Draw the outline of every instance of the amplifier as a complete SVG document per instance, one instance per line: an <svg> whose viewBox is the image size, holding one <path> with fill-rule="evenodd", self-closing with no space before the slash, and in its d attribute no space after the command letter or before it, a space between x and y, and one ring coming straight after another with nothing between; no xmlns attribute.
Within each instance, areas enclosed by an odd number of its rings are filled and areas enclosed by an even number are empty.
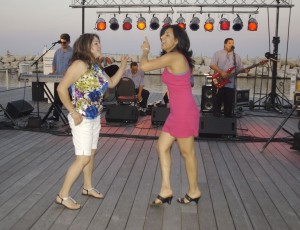
<svg viewBox="0 0 300 230"><path fill-rule="evenodd" d="M170 109L165 107L154 107L152 111L152 114L151 121L153 125L159 125L164 124L164 123L166 120L170 112Z"/></svg>
<svg viewBox="0 0 300 230"><path fill-rule="evenodd" d="M242 90L237 90L236 93L236 99L237 105L248 105L249 103L249 97L250 91L249 89L246 89Z"/></svg>
<svg viewBox="0 0 300 230"><path fill-rule="evenodd" d="M204 114L200 117L200 121L199 134L201 136L205 135L224 136L235 136L236 134L236 118L234 117L215 117L211 114Z"/></svg>
<svg viewBox="0 0 300 230"><path fill-rule="evenodd" d="M115 105L111 106L108 106L107 109L105 116L107 122L124 122L133 123L137 122L138 118L138 109L136 106L122 105Z"/></svg>

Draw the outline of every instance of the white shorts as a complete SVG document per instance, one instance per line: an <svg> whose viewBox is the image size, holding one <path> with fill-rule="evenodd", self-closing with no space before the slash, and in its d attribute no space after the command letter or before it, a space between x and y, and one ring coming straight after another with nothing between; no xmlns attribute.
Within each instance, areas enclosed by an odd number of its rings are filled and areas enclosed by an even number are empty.
<svg viewBox="0 0 300 230"><path fill-rule="evenodd" d="M88 119L83 117L83 120L79 125L75 126L73 118L69 115L68 116L69 124L72 131L73 141L75 149L75 154L77 155L81 155L90 156L91 154L91 150L93 149L97 149L97 147L99 136L101 125L101 123L100 116L94 119Z"/></svg>

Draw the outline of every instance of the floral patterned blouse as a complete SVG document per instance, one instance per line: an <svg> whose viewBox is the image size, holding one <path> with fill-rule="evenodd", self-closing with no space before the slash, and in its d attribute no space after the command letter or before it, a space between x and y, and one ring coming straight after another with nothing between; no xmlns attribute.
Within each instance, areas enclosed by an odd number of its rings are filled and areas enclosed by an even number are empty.
<svg viewBox="0 0 300 230"><path fill-rule="evenodd" d="M94 119L99 116L103 108L102 102L103 100L103 96L105 91L108 87L108 81L105 72L96 64L94 64L82 75L78 81L71 85L70 89L72 97L72 103L76 111L88 119Z"/></svg>

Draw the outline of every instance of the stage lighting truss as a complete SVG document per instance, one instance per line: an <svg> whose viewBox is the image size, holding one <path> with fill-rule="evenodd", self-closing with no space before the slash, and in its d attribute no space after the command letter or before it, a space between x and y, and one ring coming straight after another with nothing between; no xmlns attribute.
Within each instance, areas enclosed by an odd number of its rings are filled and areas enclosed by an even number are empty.
<svg viewBox="0 0 300 230"><path fill-rule="evenodd" d="M200 19L197 17L195 17L194 14L190 22L190 29L193 31L197 31L198 30L200 26L199 27Z"/></svg>
<svg viewBox="0 0 300 230"><path fill-rule="evenodd" d="M99 16L96 23L96 28L95 29L99 31L102 31L106 29L106 22L104 18L100 18L100 14Z"/></svg>
<svg viewBox="0 0 300 230"><path fill-rule="evenodd" d="M230 22L227 18L223 18L223 14L221 17L220 23L219 21L220 29L221 30L229 30L230 28Z"/></svg>
<svg viewBox="0 0 300 230"><path fill-rule="evenodd" d="M177 25L183 29L187 28L186 27L185 20L180 13L180 17L177 19L176 23L177 21Z"/></svg>
<svg viewBox="0 0 300 230"><path fill-rule="evenodd" d="M132 28L132 19L126 15L126 17L123 22L123 30L131 30Z"/></svg>
<svg viewBox="0 0 300 230"><path fill-rule="evenodd" d="M237 17L233 20L233 24L232 28L234 31L238 31L242 30L243 26L243 24L242 20L238 14L237 13Z"/></svg>
<svg viewBox="0 0 300 230"><path fill-rule="evenodd" d="M157 30L158 29L160 25L159 24L159 19L153 15L152 19L150 21L150 29L153 30Z"/></svg>
<svg viewBox="0 0 300 230"><path fill-rule="evenodd" d="M204 27L205 31L212 32L214 29L214 22L215 22L213 18L208 15L208 17L206 21L205 22Z"/></svg>
<svg viewBox="0 0 300 230"><path fill-rule="evenodd" d="M251 14L248 21L248 30L251 31L257 31L258 27L258 23L256 19L252 17L251 18Z"/></svg>
<svg viewBox="0 0 300 230"><path fill-rule="evenodd" d="M111 18L109 22L110 24L110 29L114 31L118 30L119 28L119 24L117 19L114 14L114 17Z"/></svg>
<svg viewBox="0 0 300 230"><path fill-rule="evenodd" d="M171 25L172 24L172 20L167 14L167 16L163 21L164 25L163 23L163 27L166 26Z"/></svg>
<svg viewBox="0 0 300 230"><path fill-rule="evenodd" d="M141 14L137 21L137 28L140 30L145 30L146 26L146 20Z"/></svg>

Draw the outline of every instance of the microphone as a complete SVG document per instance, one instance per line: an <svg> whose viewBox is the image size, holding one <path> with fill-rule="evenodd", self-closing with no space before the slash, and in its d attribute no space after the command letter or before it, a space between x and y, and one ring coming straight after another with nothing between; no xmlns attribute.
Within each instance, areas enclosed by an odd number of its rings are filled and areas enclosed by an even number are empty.
<svg viewBox="0 0 300 230"><path fill-rule="evenodd" d="M232 46L231 49L234 50L235 48L235 46Z"/></svg>
<svg viewBox="0 0 300 230"><path fill-rule="evenodd" d="M51 44L55 45L56 44L60 44L61 42L61 40L58 40L58 41Z"/></svg>

